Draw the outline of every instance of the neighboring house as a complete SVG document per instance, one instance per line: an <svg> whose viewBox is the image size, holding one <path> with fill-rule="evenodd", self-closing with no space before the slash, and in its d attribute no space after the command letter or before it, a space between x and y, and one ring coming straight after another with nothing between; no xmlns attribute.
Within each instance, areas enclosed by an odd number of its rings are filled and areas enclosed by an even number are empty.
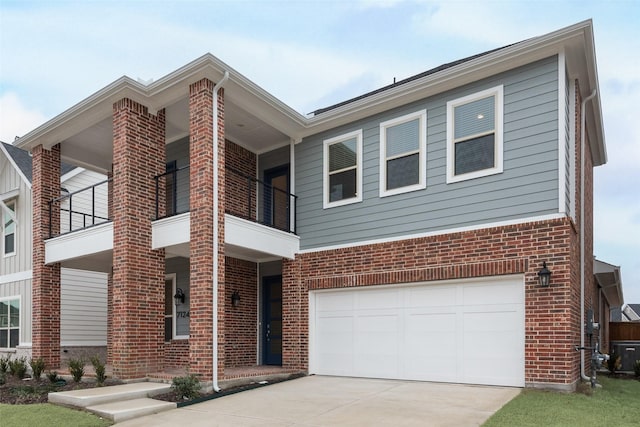
<svg viewBox="0 0 640 427"><path fill-rule="evenodd" d="M611 317L611 321L618 322L636 322L640 321L640 304L627 304L622 307L612 310Z"/></svg>
<svg viewBox="0 0 640 427"><path fill-rule="evenodd" d="M33 353L59 363L58 307L46 302L57 297L58 267L78 267L109 273L108 360L117 378L140 378L175 367L188 368L215 389L219 380L235 377L238 368L272 364L286 370L320 374L571 389L590 372L590 355L575 350L591 341L584 325L590 308L606 323L609 307L622 305L621 292L600 292L593 271L593 168L607 162L591 20L558 31L444 65L304 117L209 53L147 86L124 76L20 139L17 145L32 152L34 164L34 310ZM48 214L48 201L57 195L60 160L110 175L108 222L58 236L59 218ZM539 274L551 271L550 282L542 287Z"/></svg>
<svg viewBox="0 0 640 427"><path fill-rule="evenodd" d="M32 178L33 172L31 155L27 152L7 143L0 143L0 206L2 214L2 241L0 247L0 355L31 356L32 328ZM52 299L45 302L51 305L60 304L60 348L64 356L80 356L87 353L102 354L106 346L106 301L107 289L106 274L74 269L62 268L60 276L60 295L58 301ZM103 175L66 164L61 164L57 191L73 192L106 179ZM82 221L79 212L90 212L86 199L79 195L75 200L73 220L78 223ZM68 231L69 224L68 203L63 205L64 230ZM106 187L104 192L95 199L106 207Z"/></svg>

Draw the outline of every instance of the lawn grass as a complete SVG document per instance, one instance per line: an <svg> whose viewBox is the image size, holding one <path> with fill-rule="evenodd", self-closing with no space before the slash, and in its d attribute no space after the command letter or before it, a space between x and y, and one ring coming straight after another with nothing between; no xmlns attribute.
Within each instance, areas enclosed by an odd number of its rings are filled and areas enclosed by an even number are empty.
<svg viewBox="0 0 640 427"><path fill-rule="evenodd" d="M4 404L0 404L0 425L8 427L71 427L96 427L111 426L113 423L109 420L103 419L89 413L48 404L12 405Z"/></svg>
<svg viewBox="0 0 640 427"><path fill-rule="evenodd" d="M604 387L595 389L591 396L580 393L564 393L535 390L525 390L518 396L506 405L484 423L482 427L513 426L568 426L593 427L612 426L638 426L640 422L640 381L635 380L613 379L599 375L598 380Z"/></svg>

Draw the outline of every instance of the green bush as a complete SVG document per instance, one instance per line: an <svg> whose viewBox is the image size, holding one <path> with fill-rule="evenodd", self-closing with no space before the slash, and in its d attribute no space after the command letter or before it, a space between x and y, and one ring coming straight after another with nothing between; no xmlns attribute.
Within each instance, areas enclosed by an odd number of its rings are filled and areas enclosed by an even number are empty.
<svg viewBox="0 0 640 427"><path fill-rule="evenodd" d="M84 361L81 359L69 359L68 363L68 367L71 375L73 379L76 383L80 382L85 373L84 368Z"/></svg>
<svg viewBox="0 0 640 427"><path fill-rule="evenodd" d="M33 378L39 380L46 367L45 361L40 357L40 358L35 359L31 358L29 363L31 367L33 375Z"/></svg>
<svg viewBox="0 0 640 427"><path fill-rule="evenodd" d="M200 382L197 376L193 374L189 374L189 375L181 377L177 377L173 378L172 383L172 388L182 399L187 400L195 398L200 395Z"/></svg>
<svg viewBox="0 0 640 427"><path fill-rule="evenodd" d="M633 366L634 372L636 377L640 377L640 359L639 359L635 361Z"/></svg>
<svg viewBox="0 0 640 427"><path fill-rule="evenodd" d="M611 374L614 374L621 366L621 359L619 355L614 352L612 352L608 361L607 362L607 367Z"/></svg>
<svg viewBox="0 0 640 427"><path fill-rule="evenodd" d="M7 373L9 365L10 357L8 356L3 356L1 357L0 358L0 373Z"/></svg>
<svg viewBox="0 0 640 427"><path fill-rule="evenodd" d="M97 383L100 385L104 384L105 381L107 377L106 374L106 369L105 364L103 364L98 356L94 356L91 358L91 362L94 368Z"/></svg>
<svg viewBox="0 0 640 427"><path fill-rule="evenodd" d="M6 374L4 372L0 372L0 386L5 384L6 382Z"/></svg>
<svg viewBox="0 0 640 427"><path fill-rule="evenodd" d="M8 362L9 366L9 370L11 374L20 379L22 379L26 376L27 368L27 362L26 357L21 357L15 359Z"/></svg>
<svg viewBox="0 0 640 427"><path fill-rule="evenodd" d="M49 371L46 375L49 380L51 383L55 383L60 379L58 375L57 371Z"/></svg>

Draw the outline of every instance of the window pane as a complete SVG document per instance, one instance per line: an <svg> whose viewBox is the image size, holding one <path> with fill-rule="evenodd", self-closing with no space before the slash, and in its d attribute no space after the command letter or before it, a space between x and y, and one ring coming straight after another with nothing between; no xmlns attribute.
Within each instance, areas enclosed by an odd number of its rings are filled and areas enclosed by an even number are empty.
<svg viewBox="0 0 640 427"><path fill-rule="evenodd" d="M482 137L473 139L455 144L455 175L463 174L494 167L494 153L495 149L494 138L494 134L490 134Z"/></svg>
<svg viewBox="0 0 640 427"><path fill-rule="evenodd" d="M19 305L19 300L15 299L10 301L10 327L19 327L19 316L20 312Z"/></svg>
<svg viewBox="0 0 640 427"><path fill-rule="evenodd" d="M165 280L165 294L164 315L173 315L173 307L174 303L173 294L173 280Z"/></svg>
<svg viewBox="0 0 640 427"><path fill-rule="evenodd" d="M165 335L165 342L168 342L172 340L172 317L165 317L164 327Z"/></svg>
<svg viewBox="0 0 640 427"><path fill-rule="evenodd" d="M455 107L454 119L455 129L455 140L464 137L494 130L495 126L495 97L492 96Z"/></svg>
<svg viewBox="0 0 640 427"><path fill-rule="evenodd" d="M419 154L414 154L409 156L394 159L387 162L387 179L386 186L387 190L390 190L419 183Z"/></svg>
<svg viewBox="0 0 640 427"><path fill-rule="evenodd" d="M356 197L356 168L329 176L329 201L333 202Z"/></svg>
<svg viewBox="0 0 640 427"><path fill-rule="evenodd" d="M4 253L6 254L10 254L14 252L15 250L15 234L9 234L11 235L6 235L4 241Z"/></svg>
<svg viewBox="0 0 640 427"><path fill-rule="evenodd" d="M405 153L415 151L419 149L419 118L411 121L386 128L386 156L391 157Z"/></svg>
<svg viewBox="0 0 640 427"><path fill-rule="evenodd" d="M8 327L9 323L9 316L8 312L9 302L7 301L3 301L1 302L0 303L0 327L4 327L4 328Z"/></svg>
<svg viewBox="0 0 640 427"><path fill-rule="evenodd" d="M19 329L11 329L10 332L9 341L9 346L10 348L14 348L18 346L19 342Z"/></svg>
<svg viewBox="0 0 640 427"><path fill-rule="evenodd" d="M329 171L331 172L350 167L356 166L356 162L357 142L356 138L352 138L352 139L338 143L331 144L329 147Z"/></svg>
<svg viewBox="0 0 640 427"><path fill-rule="evenodd" d="M7 348L8 346L8 331L7 329L3 329L1 330L0 331L0 348Z"/></svg>

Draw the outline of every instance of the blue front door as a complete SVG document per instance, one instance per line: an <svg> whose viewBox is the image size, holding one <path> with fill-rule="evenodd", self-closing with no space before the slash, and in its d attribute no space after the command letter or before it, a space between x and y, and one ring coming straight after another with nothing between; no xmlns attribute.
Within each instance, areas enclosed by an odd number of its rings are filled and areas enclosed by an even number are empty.
<svg viewBox="0 0 640 427"><path fill-rule="evenodd" d="M282 365L282 276L270 276L263 279L263 360L263 364L268 365Z"/></svg>

